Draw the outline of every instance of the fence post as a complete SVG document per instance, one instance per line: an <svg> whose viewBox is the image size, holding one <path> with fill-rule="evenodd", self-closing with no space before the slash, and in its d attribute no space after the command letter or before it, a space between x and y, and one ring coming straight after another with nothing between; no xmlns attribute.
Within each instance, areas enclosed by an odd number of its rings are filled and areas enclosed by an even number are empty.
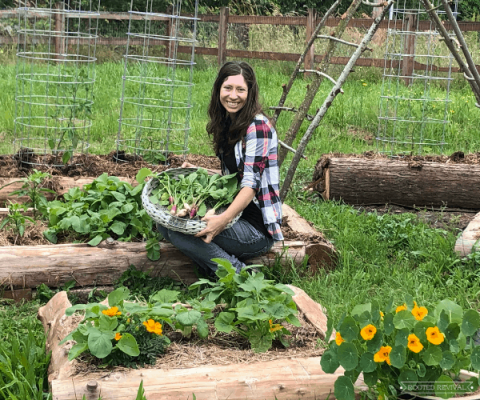
<svg viewBox="0 0 480 400"><path fill-rule="evenodd" d="M410 13L406 15L407 22L407 26L404 28L406 32L413 32L405 35L403 60L402 67L402 74L404 81L407 86L411 85L413 82L414 63L415 61L414 54L415 56L415 37L417 18L417 14Z"/></svg>
<svg viewBox="0 0 480 400"><path fill-rule="evenodd" d="M169 18L166 23L165 28L165 36L172 38L175 34L174 29L175 31L175 22L173 18ZM167 44L165 46L165 58L170 59L172 56L174 48L174 44L172 40L167 40ZM169 6L166 11L167 14L172 14L172 8L173 7Z"/></svg>
<svg viewBox="0 0 480 400"><path fill-rule="evenodd" d="M316 18L317 14L315 9L311 8L308 8L308 14L306 24L306 38L305 43L309 43L308 42L314 31L316 26ZM314 69L314 44L313 42L310 48L305 57L304 64L306 69ZM309 73L305 73L305 77L311 74Z"/></svg>
<svg viewBox="0 0 480 400"><path fill-rule="evenodd" d="M65 28L65 23L62 12L63 10L61 1L55 4L55 16L54 14L55 31L56 35L54 39L55 47L55 51L57 59L61 59L63 54L65 53L64 44L64 37L63 39Z"/></svg>
<svg viewBox="0 0 480 400"><path fill-rule="evenodd" d="M220 12L219 26L218 41L218 63L220 67L226 62L227 38L228 29L228 25L229 7L221 7Z"/></svg>

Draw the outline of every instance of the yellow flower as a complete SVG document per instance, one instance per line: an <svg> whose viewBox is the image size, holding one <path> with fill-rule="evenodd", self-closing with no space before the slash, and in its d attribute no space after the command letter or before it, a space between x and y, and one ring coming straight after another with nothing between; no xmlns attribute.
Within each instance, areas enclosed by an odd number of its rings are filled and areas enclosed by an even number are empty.
<svg viewBox="0 0 480 400"><path fill-rule="evenodd" d="M410 334L408 337L408 347L411 351L415 353L419 353L424 347L421 343L419 338L414 334Z"/></svg>
<svg viewBox="0 0 480 400"><path fill-rule="evenodd" d="M384 318L384 313L382 311L378 311L380 312L381 320L385 319Z"/></svg>
<svg viewBox="0 0 480 400"><path fill-rule="evenodd" d="M336 336L335 341L338 347L339 346L345 341L343 338L342 338L340 333L338 332L336 332Z"/></svg>
<svg viewBox="0 0 480 400"><path fill-rule="evenodd" d="M127 320L127 323L130 323L131 321L131 319L129 317Z"/></svg>
<svg viewBox="0 0 480 400"><path fill-rule="evenodd" d="M158 335L162 335L163 331L162 330L162 325L158 322L154 321L153 319L149 319L149 320L143 322L143 324L146 328L148 332L157 334Z"/></svg>
<svg viewBox="0 0 480 400"><path fill-rule="evenodd" d="M444 335L440 332L438 327L436 326L434 327L430 327L426 329L427 340L431 343L435 345L437 345L441 344L444 340Z"/></svg>
<svg viewBox="0 0 480 400"><path fill-rule="evenodd" d="M396 313L401 312L399 311L407 310L406 304L404 304L402 305L397 307L396 309Z"/></svg>
<svg viewBox="0 0 480 400"><path fill-rule="evenodd" d="M102 310L102 312L103 314L111 317L119 315L121 315L121 312L118 311L118 307L114 306L106 310Z"/></svg>
<svg viewBox="0 0 480 400"><path fill-rule="evenodd" d="M415 305L411 312L414 316L416 320L420 321L428 314L428 310L424 307L418 307L417 303L415 301L414 304Z"/></svg>
<svg viewBox="0 0 480 400"><path fill-rule="evenodd" d="M269 320L269 322L270 328L269 328L272 333L276 331L280 330L284 327L282 325L278 324L274 324L273 325L272 320Z"/></svg>
<svg viewBox="0 0 480 400"><path fill-rule="evenodd" d="M365 83L362 83L363 86L367 86L367 83L363 82Z"/></svg>
<svg viewBox="0 0 480 400"><path fill-rule="evenodd" d="M374 362L380 363L386 361L388 365L391 365L389 355L393 347L389 346L382 346L378 352L374 354Z"/></svg>
<svg viewBox="0 0 480 400"><path fill-rule="evenodd" d="M374 325L370 324L362 328L361 332L360 332L363 339L366 340L372 340L375 335L377 331L376 327Z"/></svg>
<svg viewBox="0 0 480 400"><path fill-rule="evenodd" d="M118 332L116 332L115 336L115 340L118 341L121 339L122 335Z"/></svg>

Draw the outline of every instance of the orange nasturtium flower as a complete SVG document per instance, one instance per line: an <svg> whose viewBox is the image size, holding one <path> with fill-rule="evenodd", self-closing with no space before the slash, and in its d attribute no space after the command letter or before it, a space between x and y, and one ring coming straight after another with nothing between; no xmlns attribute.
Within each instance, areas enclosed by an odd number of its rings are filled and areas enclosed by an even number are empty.
<svg viewBox="0 0 480 400"><path fill-rule="evenodd" d="M414 303L414 307L411 312L414 316L416 320L421 321L428 313L428 311L426 307L418 307L417 303L415 301Z"/></svg>
<svg viewBox="0 0 480 400"><path fill-rule="evenodd" d="M381 320L385 319L384 318L384 313L381 311L379 311L380 313Z"/></svg>
<svg viewBox="0 0 480 400"><path fill-rule="evenodd" d="M276 331L280 330L284 327L282 325L278 324L273 324L271 318L269 321L270 328L269 329L271 333L272 331L272 333Z"/></svg>
<svg viewBox="0 0 480 400"><path fill-rule="evenodd" d="M121 315L121 312L118 311L118 307L114 306L106 310L102 310L102 312L103 314L111 317L119 315Z"/></svg>
<svg viewBox="0 0 480 400"><path fill-rule="evenodd" d="M157 334L158 335L162 335L162 325L158 322L154 321L153 319L149 319L149 320L143 322L143 324L146 328L148 332Z"/></svg>
<svg viewBox="0 0 480 400"><path fill-rule="evenodd" d="M404 304L402 305L397 307L396 309L396 313L401 312L399 311L407 310L406 304Z"/></svg>
<svg viewBox="0 0 480 400"><path fill-rule="evenodd" d="M374 325L370 324L362 328L360 333L363 339L366 340L372 340L375 335L377 331L376 327Z"/></svg>
<svg viewBox="0 0 480 400"><path fill-rule="evenodd" d="M116 332L115 336L115 340L118 341L121 339L122 335L118 332Z"/></svg>
<svg viewBox="0 0 480 400"><path fill-rule="evenodd" d="M408 337L408 347L411 351L415 353L419 353L424 347L421 343L419 338L414 334L410 334Z"/></svg>
<svg viewBox="0 0 480 400"><path fill-rule="evenodd" d="M340 333L338 332L336 332L336 336L335 341L338 347L339 346L345 341L343 338L342 338Z"/></svg>
<svg viewBox="0 0 480 400"><path fill-rule="evenodd" d="M386 361L388 365L391 365L390 359L389 355L393 347L389 346L382 346L378 352L374 354L374 362L380 363Z"/></svg>
<svg viewBox="0 0 480 400"><path fill-rule="evenodd" d="M431 327L427 328L426 332L427 340L431 343L435 345L439 345L440 344L444 341L444 337L443 333L440 332L438 327L436 325L435 327Z"/></svg>

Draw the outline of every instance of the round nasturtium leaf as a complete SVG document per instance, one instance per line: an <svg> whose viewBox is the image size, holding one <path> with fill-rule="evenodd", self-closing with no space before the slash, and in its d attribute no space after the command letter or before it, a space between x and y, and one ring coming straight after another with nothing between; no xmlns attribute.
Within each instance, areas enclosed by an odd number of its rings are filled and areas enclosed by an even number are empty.
<svg viewBox="0 0 480 400"><path fill-rule="evenodd" d="M444 351L442 354L442 358L439 365L440 365L441 368L449 370L455 363L455 358L451 352L449 351Z"/></svg>
<svg viewBox="0 0 480 400"><path fill-rule="evenodd" d="M375 353L379 350L383 343L383 337L384 339L383 333L381 330L377 330L372 340L367 341L367 348L368 352Z"/></svg>
<svg viewBox="0 0 480 400"><path fill-rule="evenodd" d="M401 389L407 391L412 390L412 387L414 387L418 380L418 376L417 376L416 372L410 369L406 369L401 372L398 378L398 382L399 384Z"/></svg>
<svg viewBox="0 0 480 400"><path fill-rule="evenodd" d="M435 366L439 364L442 359L443 356L441 348L437 346L431 346L426 349L426 350L422 357L424 362L427 366Z"/></svg>
<svg viewBox="0 0 480 400"><path fill-rule="evenodd" d="M396 368L400 369L401 368L405 365L406 359L406 349L403 345L399 345L394 347L390 353L390 357L391 365Z"/></svg>
<svg viewBox="0 0 480 400"><path fill-rule="evenodd" d="M463 317L461 328L462 332L465 336L470 336L474 334L480 327L480 316L478 312L475 310L471 309L466 311Z"/></svg>
<svg viewBox="0 0 480 400"><path fill-rule="evenodd" d="M349 378L345 376L341 376L335 381L334 388L334 394L337 399L342 400L354 400L355 398L354 388L353 384Z"/></svg>
<svg viewBox="0 0 480 400"><path fill-rule="evenodd" d="M355 369L357 366L359 361L358 352L354 344L350 343L343 343L339 347L337 353L338 361L343 368L347 371Z"/></svg>
<svg viewBox="0 0 480 400"><path fill-rule="evenodd" d="M396 329L406 329L411 330L414 326L417 321L411 312L406 310L402 310L395 314L393 318L393 323Z"/></svg>
<svg viewBox="0 0 480 400"><path fill-rule="evenodd" d="M335 352L331 350L326 350L328 351L325 351L321 358L320 363L322 370L326 373L333 373L337 370L340 365L338 361L337 356Z"/></svg>
<svg viewBox="0 0 480 400"><path fill-rule="evenodd" d="M372 387L376 385L378 380L378 375L377 371L372 371L374 372L364 373L364 381L367 386Z"/></svg>
<svg viewBox="0 0 480 400"><path fill-rule="evenodd" d="M452 301L448 299L445 299L438 303L436 310L436 315L440 316L442 311L445 311L448 317L449 322L456 323L460 324L462 322L463 310L461 306Z"/></svg>
<svg viewBox="0 0 480 400"><path fill-rule="evenodd" d="M449 399L454 398L456 393L455 384L451 377L445 375L441 375L435 382L434 386L435 388L435 395L444 399Z"/></svg>
<svg viewBox="0 0 480 400"><path fill-rule="evenodd" d="M395 327L393 323L394 316L392 316L394 315L390 313L384 316L384 330L386 335L390 335L393 331Z"/></svg>
<svg viewBox="0 0 480 400"><path fill-rule="evenodd" d="M471 365L474 370L480 370L480 347L475 347L472 352L471 355Z"/></svg>
<svg viewBox="0 0 480 400"><path fill-rule="evenodd" d="M366 373L370 373L376 370L378 364L374 362L373 357L373 353L365 352L361 357L360 362L360 366L363 372Z"/></svg>
<svg viewBox="0 0 480 400"><path fill-rule="evenodd" d="M343 321L339 329L340 335L341 333L342 338L348 342L358 339L359 331L359 329L356 322L354 318L347 316Z"/></svg>

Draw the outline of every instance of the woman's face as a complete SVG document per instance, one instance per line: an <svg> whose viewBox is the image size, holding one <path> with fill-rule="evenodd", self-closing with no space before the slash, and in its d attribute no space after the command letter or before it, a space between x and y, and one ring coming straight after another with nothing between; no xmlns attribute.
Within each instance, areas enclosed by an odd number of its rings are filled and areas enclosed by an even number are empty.
<svg viewBox="0 0 480 400"><path fill-rule="evenodd" d="M233 76L229 76L223 83L220 89L220 101L221 103L229 114L234 114L241 110L244 106L246 102L248 94L248 87L243 76L241 74Z"/></svg>

